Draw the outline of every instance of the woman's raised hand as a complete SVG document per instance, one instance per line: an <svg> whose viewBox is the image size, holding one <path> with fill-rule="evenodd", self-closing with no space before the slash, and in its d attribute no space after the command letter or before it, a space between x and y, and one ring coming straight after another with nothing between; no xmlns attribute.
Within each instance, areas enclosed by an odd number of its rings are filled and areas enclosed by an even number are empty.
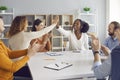
<svg viewBox="0 0 120 80"><path fill-rule="evenodd" d="M94 39L93 38L92 42L91 46L92 44L92 49L95 51L100 51L101 47L101 43L100 43L99 39Z"/></svg>
<svg viewBox="0 0 120 80"><path fill-rule="evenodd" d="M56 15L53 19L52 22L52 24L57 24L59 21L59 16Z"/></svg>

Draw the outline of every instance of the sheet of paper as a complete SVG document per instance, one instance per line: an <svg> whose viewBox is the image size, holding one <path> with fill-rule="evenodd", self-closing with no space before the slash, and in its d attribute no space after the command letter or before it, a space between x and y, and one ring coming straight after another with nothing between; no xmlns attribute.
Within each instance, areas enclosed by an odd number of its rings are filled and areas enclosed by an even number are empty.
<svg viewBox="0 0 120 80"><path fill-rule="evenodd" d="M72 64L71 63L63 62L57 62L55 63L49 64L43 67L46 68L55 70L59 70L72 66Z"/></svg>

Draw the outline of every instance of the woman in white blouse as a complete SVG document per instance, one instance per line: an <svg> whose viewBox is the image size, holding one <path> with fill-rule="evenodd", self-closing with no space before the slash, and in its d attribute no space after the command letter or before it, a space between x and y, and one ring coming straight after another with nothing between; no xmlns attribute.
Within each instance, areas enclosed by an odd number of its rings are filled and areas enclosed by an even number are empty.
<svg viewBox="0 0 120 80"><path fill-rule="evenodd" d="M88 50L89 49L89 45L88 42L89 44L88 40L89 42L87 32L89 28L89 27L88 23L85 22L79 19L76 19L73 24L72 29L72 31L71 32L67 31L62 28L58 26L56 26L57 30L62 34L67 37L68 37L69 41L69 50Z"/></svg>
<svg viewBox="0 0 120 80"><path fill-rule="evenodd" d="M52 25L43 29L39 31L33 32L25 32L27 28L28 24L28 20L27 20L26 16L16 16L11 25L8 36L9 36L9 45L12 50L19 50L28 48L28 46L30 42L32 39L40 37L52 30L56 25L58 21L58 20L59 19L55 18ZM44 41L43 43L45 43Z"/></svg>

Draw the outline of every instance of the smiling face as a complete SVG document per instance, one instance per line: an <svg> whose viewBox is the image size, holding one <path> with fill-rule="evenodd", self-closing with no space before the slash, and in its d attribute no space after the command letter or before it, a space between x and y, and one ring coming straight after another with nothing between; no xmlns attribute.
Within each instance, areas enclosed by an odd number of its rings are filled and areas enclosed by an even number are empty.
<svg viewBox="0 0 120 80"><path fill-rule="evenodd" d="M39 25L35 25L36 31L39 31L44 28L44 23L42 21Z"/></svg>
<svg viewBox="0 0 120 80"><path fill-rule="evenodd" d="M73 25L73 29L76 31L78 31L79 29L79 32L81 28L81 24L79 20L76 20Z"/></svg>
<svg viewBox="0 0 120 80"><path fill-rule="evenodd" d="M108 28L108 34L111 36L115 35L114 34L114 26L115 28L114 24L110 24Z"/></svg>
<svg viewBox="0 0 120 80"><path fill-rule="evenodd" d="M0 33L2 33L3 32L5 28L4 27L4 23L1 17L0 20Z"/></svg>

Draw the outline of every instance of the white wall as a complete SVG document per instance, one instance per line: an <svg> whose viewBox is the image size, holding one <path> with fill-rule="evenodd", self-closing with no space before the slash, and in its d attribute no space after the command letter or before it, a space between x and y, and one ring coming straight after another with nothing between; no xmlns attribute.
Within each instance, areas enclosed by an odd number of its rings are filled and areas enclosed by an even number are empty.
<svg viewBox="0 0 120 80"><path fill-rule="evenodd" d="M15 15L28 14L63 14L67 13L72 14L76 12L73 12L77 9L81 9L86 6L91 7L91 8L93 11L96 10L98 11L98 25L99 35L98 35L102 42L104 40L106 29L106 24L105 26L106 22L106 0L0 0L0 5L5 5L11 8L14 8L15 10Z"/></svg>
<svg viewBox="0 0 120 80"><path fill-rule="evenodd" d="M120 0L109 0L109 22L114 21L116 21L120 22Z"/></svg>
<svg viewBox="0 0 120 80"><path fill-rule="evenodd" d="M78 8L80 3L80 0L75 0L77 1L71 0L1 0L0 4L3 4L8 6L11 7L15 8L16 12L15 10L15 14L25 14L23 13L27 14L32 13L36 13L40 14L39 13L47 14L62 13L67 13L65 12L69 13L67 12Z"/></svg>
<svg viewBox="0 0 120 80"><path fill-rule="evenodd" d="M120 1L120 0L106 0L106 11L107 9L106 18L106 23L107 21L106 25L107 25L112 21L116 21L120 23L120 8L119 10L120 6L120 3L119 5ZM107 29L106 32L107 33ZM109 35L105 35L107 36Z"/></svg>

